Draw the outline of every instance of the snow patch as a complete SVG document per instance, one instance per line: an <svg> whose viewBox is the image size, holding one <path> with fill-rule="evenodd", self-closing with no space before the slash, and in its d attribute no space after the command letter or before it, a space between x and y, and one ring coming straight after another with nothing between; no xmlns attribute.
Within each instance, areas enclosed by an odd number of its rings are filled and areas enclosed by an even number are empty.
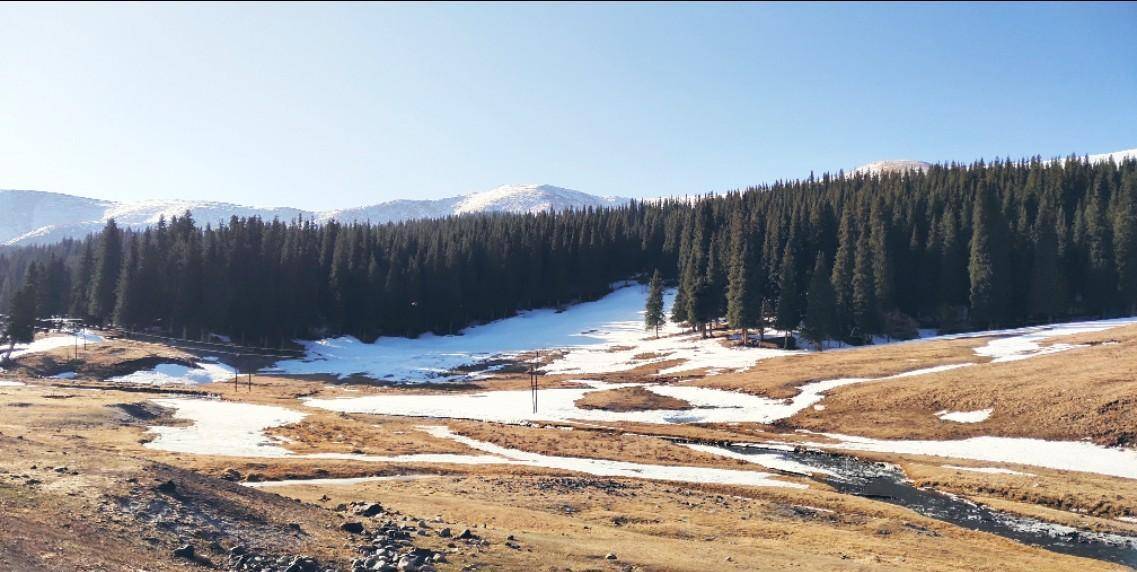
<svg viewBox="0 0 1137 572"><path fill-rule="evenodd" d="M981 473L992 474L1001 474L1027 476L1037 476L1031 473L1027 473L1003 468L991 467L968 467L952 465L941 465L945 468L961 471Z"/></svg>
<svg viewBox="0 0 1137 572"><path fill-rule="evenodd" d="M824 468L814 467L789 459L776 453L761 453L747 454L716 446L697 444L687 444L688 447L694 450L715 455L744 461L757 464L766 468L783 472L807 476L814 474L821 474L833 476L837 476L837 474Z"/></svg>
<svg viewBox="0 0 1137 572"><path fill-rule="evenodd" d="M305 413L281 407L215 400L181 398L153 399L157 405L174 409L176 419L191 421L191 425L178 427L156 426L148 429L158 436L145 447L169 452L242 457L285 457L293 454L265 435L264 431L270 428L299 422L306 417Z"/></svg>
<svg viewBox="0 0 1137 572"><path fill-rule="evenodd" d="M549 456L512 449L454 434L446 426L425 426L420 428L435 437L450 439L477 450L509 459L523 465L585 473L595 476L637 478L652 480L793 488L806 489L808 485L777 480L773 475L764 472L683 466L649 465L629 462L597 459Z"/></svg>
<svg viewBox="0 0 1137 572"><path fill-rule="evenodd" d="M799 353L772 349L726 347L721 344L722 339L703 339L697 335L683 334L681 328L673 324L663 328L659 340L643 329L643 309L647 294L645 286L623 286L599 300L577 304L559 312L553 309L530 310L509 318L465 329L460 335L450 336L423 335L416 339L383 337L368 345L351 336L302 343L307 351L306 358L277 362L269 371L288 374L330 374L344 377L359 374L379 379L414 382L448 380L463 377L453 371L456 367L504 358L513 358L534 350L568 350L564 355L542 369L548 374L576 374L621 371L669 360L682 360L680 364L661 370L664 375L697 369L734 370L747 369L763 358ZM668 304L674 299L674 291L667 293Z"/></svg>
<svg viewBox="0 0 1137 572"><path fill-rule="evenodd" d="M109 382L159 386L173 384L191 385L204 384L231 380L235 373L234 369L226 365L207 361L196 362L196 367L189 367L184 365L171 363L160 364L149 370L138 371L127 375L108 378Z"/></svg>
<svg viewBox="0 0 1137 572"><path fill-rule="evenodd" d="M987 420L993 412L993 407L987 409L964 412L950 412L946 410L940 411L935 414L941 420L959 423L978 423Z"/></svg>
<svg viewBox="0 0 1137 572"><path fill-rule="evenodd" d="M1087 472L1132 479L1137 479L1137 450L1122 448L1108 448L1085 442L1051 441L1037 439L984 436L960 440L941 441L923 440L883 440L838 434L823 434L839 443L804 443L800 445L831 449L903 454L922 455L1034 466L1067 471Z"/></svg>
<svg viewBox="0 0 1137 572"><path fill-rule="evenodd" d="M0 380L0 387L12 387L25 386L26 384L22 382L16 381L4 380Z"/></svg>

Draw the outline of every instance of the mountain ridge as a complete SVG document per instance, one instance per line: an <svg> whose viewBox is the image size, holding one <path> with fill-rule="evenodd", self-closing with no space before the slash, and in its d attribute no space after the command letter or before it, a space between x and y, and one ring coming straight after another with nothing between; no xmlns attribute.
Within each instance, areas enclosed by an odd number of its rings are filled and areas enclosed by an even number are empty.
<svg viewBox="0 0 1137 572"><path fill-rule="evenodd" d="M443 218L449 216L487 212L533 213L620 205L632 200L624 197L603 197L552 185L523 184L501 186L487 191L438 199L399 199L360 207L322 211L312 211L288 207L257 207L217 201L197 201L181 199L119 202L44 191L0 189L0 245L46 244L69 238L79 238L98 230L112 217L123 227L142 228L157 223L161 217L170 218L191 211L195 219L202 224L223 222L234 216L256 216L288 220L303 217L320 222L337 221L345 223L360 222L382 223L425 218Z"/></svg>

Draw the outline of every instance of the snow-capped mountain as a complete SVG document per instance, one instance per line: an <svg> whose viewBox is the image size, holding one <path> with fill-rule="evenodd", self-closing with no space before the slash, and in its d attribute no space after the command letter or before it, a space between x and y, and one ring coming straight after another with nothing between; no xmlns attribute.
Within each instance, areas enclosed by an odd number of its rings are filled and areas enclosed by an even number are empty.
<svg viewBox="0 0 1137 572"><path fill-rule="evenodd" d="M549 185L507 185L483 192L435 200L397 200L364 207L318 212L289 208L260 208L220 202L177 200L124 203L46 192L22 190L0 190L0 245L46 244L68 238L82 237L101 228L110 217L123 227L142 228L157 223L160 217L170 218L190 211L199 224L225 222L232 216L290 220L301 216L318 221L365 222L381 223L421 218L440 218L453 215L484 212L530 213L620 205L630 200L618 197L602 197Z"/></svg>
<svg viewBox="0 0 1137 572"><path fill-rule="evenodd" d="M628 202L628 198L616 197L602 197L564 188L548 185L505 185L488 191L434 200L396 200L370 206L318 213L318 220L334 219L343 222L369 222L380 223L421 218L440 218L453 215L488 212L532 213L619 205Z"/></svg>
<svg viewBox="0 0 1137 572"><path fill-rule="evenodd" d="M883 160L860 166L853 170L853 174L880 174L901 172L914 171L922 172L927 170L932 166L928 162L913 160Z"/></svg>
<svg viewBox="0 0 1137 572"><path fill-rule="evenodd" d="M850 174L880 174L913 171L924 172L933 165L928 162L916 160L903 160L883 160L862 165L854 169ZM1137 159L1137 148L1113 152L1081 156L1091 163L1106 162L1112 160L1117 163L1131 159ZM1065 159L1060 157L1059 162Z"/></svg>

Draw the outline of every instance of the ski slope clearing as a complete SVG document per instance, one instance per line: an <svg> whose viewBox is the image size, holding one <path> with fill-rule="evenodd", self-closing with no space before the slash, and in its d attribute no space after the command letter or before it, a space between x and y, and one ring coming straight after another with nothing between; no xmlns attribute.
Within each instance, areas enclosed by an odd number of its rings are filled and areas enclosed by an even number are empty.
<svg viewBox="0 0 1137 572"><path fill-rule="evenodd" d="M741 370L753 366L758 360L793 353L780 350L727 347L718 339L703 339L697 335L682 334L679 326L669 323L658 339L643 330L643 310L647 289L639 285L623 286L601 299L574 305L562 311L546 309L528 311L506 319L468 328L456 336L425 335L415 339L383 337L368 345L351 336L303 343L307 352L305 359L281 361L264 371L291 374L329 374L344 377L363 375L378 379L406 382L441 381L461 378L468 375L454 372L456 368L496 359L506 359L537 350L563 349L568 352L542 369L547 373L578 374L624 371L652 363L681 359L683 363L660 371L665 374L709 368L720 370ZM665 301L670 305L675 292L669 292Z"/></svg>

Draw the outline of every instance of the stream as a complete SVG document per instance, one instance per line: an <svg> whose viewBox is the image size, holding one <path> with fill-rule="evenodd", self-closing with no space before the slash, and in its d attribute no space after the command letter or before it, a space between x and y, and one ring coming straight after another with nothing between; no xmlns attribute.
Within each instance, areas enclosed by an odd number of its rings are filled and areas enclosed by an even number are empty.
<svg viewBox="0 0 1137 572"><path fill-rule="evenodd" d="M1082 530L998 511L974 503L964 498L930 489L919 488L912 485L898 468L849 456L820 451L799 449L791 451L754 445L734 445L720 447L735 454L748 455L779 456L786 461L821 469L814 477L843 493L878 500L908 508L922 515L969 529L990 533L1060 553L1106 561L1137 568L1137 537Z"/></svg>

